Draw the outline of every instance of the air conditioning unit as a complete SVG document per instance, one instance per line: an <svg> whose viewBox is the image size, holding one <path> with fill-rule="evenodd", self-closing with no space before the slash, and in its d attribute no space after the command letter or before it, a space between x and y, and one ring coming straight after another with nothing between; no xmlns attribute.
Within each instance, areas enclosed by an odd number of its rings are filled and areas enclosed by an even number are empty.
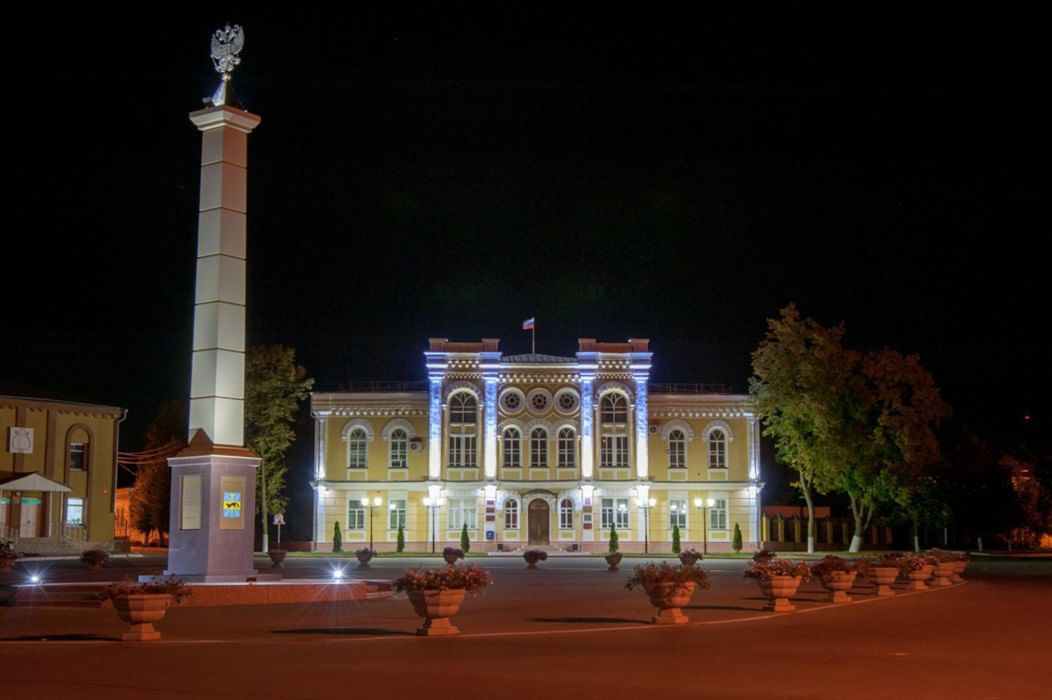
<svg viewBox="0 0 1052 700"><path fill-rule="evenodd" d="M422 447L422 441L410 441L409 446L410 451L420 451Z"/></svg>
<svg viewBox="0 0 1052 700"><path fill-rule="evenodd" d="M652 423L649 427L649 433L654 434L658 433L658 425Z"/></svg>

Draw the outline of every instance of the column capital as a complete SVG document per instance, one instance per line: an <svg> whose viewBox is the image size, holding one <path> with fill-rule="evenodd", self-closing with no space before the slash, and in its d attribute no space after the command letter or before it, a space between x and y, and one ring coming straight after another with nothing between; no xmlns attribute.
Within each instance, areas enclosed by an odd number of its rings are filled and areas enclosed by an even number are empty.
<svg viewBox="0 0 1052 700"><path fill-rule="evenodd" d="M204 108L190 113L189 118L198 129L203 132L225 127L234 129L247 134L252 132L261 121L261 116L227 105Z"/></svg>

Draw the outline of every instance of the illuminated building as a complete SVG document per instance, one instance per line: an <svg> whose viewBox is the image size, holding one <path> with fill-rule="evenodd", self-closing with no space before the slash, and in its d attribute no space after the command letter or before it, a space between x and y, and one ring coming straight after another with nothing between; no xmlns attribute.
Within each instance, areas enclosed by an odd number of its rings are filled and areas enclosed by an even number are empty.
<svg viewBox="0 0 1052 700"><path fill-rule="evenodd" d="M708 390L702 385L650 385L651 355L646 338L611 344L581 338L575 358L535 354L502 356L496 338L464 343L432 338L425 356L428 378L425 385L362 385L345 392L315 392L310 404L315 421L314 542L317 550L331 549L336 521L347 549L359 548L372 540L377 550L394 550L399 524L403 525L407 551L422 551L457 544L466 524L473 551L515 550L529 546L548 546L569 551L605 551L613 527L624 551L670 551L674 525L679 527L682 546L729 551L736 523L740 528L745 549L756 548L760 505L759 426L748 397Z"/></svg>

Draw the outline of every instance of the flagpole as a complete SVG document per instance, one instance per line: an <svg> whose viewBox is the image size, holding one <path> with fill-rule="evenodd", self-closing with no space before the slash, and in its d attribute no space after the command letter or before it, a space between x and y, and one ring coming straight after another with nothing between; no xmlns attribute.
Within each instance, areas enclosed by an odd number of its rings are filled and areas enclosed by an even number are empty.
<svg viewBox="0 0 1052 700"><path fill-rule="evenodd" d="M531 353L535 355L535 320L531 328Z"/></svg>

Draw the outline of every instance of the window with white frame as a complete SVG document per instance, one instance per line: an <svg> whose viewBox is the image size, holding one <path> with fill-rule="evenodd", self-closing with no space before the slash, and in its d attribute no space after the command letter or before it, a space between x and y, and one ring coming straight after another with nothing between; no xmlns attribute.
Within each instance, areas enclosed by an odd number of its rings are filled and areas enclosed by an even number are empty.
<svg viewBox="0 0 1052 700"><path fill-rule="evenodd" d="M600 403L600 415L601 421L600 466L610 468L622 468L628 466L628 403L626 397L617 392L611 392L604 395Z"/></svg>
<svg viewBox="0 0 1052 700"><path fill-rule="evenodd" d="M568 427L560 430L558 434L558 468L575 468L576 464L576 442L574 430Z"/></svg>
<svg viewBox="0 0 1052 700"><path fill-rule="evenodd" d="M87 452L87 444L80 442L70 442L68 449L68 465L71 470L86 470L88 465Z"/></svg>
<svg viewBox="0 0 1052 700"><path fill-rule="evenodd" d="M686 439L684 433L680 430L673 430L669 433L668 440L668 469L686 469Z"/></svg>
<svg viewBox="0 0 1052 700"><path fill-rule="evenodd" d="M83 526L83 521L84 501L80 498L68 498L66 506L66 525L71 526Z"/></svg>
<svg viewBox="0 0 1052 700"><path fill-rule="evenodd" d="M449 412L449 467L477 467L477 401L474 396L466 392L458 392L451 397Z"/></svg>
<svg viewBox="0 0 1052 700"><path fill-rule="evenodd" d="M512 530L517 530L519 527L519 505L517 499L508 499L505 503L504 507L505 521L505 529Z"/></svg>
<svg viewBox="0 0 1052 700"><path fill-rule="evenodd" d="M404 528L406 524L406 518L407 504L406 499L391 499L389 502L389 523L388 528L392 530L397 530L400 526Z"/></svg>
<svg viewBox="0 0 1052 700"><path fill-rule="evenodd" d="M477 529L477 520L476 499L450 499L448 513L449 529L454 530L461 530L466 523L468 530Z"/></svg>
<svg viewBox="0 0 1052 700"><path fill-rule="evenodd" d="M710 530L727 530L727 500L723 498L714 499L714 504L710 509Z"/></svg>
<svg viewBox="0 0 1052 700"><path fill-rule="evenodd" d="M408 464L408 436L405 430L399 429L392 431L389 438L390 464L390 468L407 468Z"/></svg>
<svg viewBox="0 0 1052 700"><path fill-rule="evenodd" d="M712 430L709 435L709 469L727 469L726 452L726 437L723 431L719 430Z"/></svg>
<svg viewBox="0 0 1052 700"><path fill-rule="evenodd" d="M348 515L346 525L346 530L365 530L366 508L362 504L360 499L351 499L348 504Z"/></svg>
<svg viewBox="0 0 1052 700"><path fill-rule="evenodd" d="M670 528L677 526L682 529L687 527L687 501L673 499L669 501Z"/></svg>
<svg viewBox="0 0 1052 700"><path fill-rule="evenodd" d="M574 510L574 505L572 499L562 499L560 503L559 516L560 514L560 529L565 530L572 530L574 526L573 518Z"/></svg>
<svg viewBox="0 0 1052 700"><path fill-rule="evenodd" d="M504 429L502 446L503 452L503 467L516 468L521 467L521 436L517 428L512 427Z"/></svg>
<svg viewBox="0 0 1052 700"><path fill-rule="evenodd" d="M606 529L613 527L619 529L625 529L629 527L628 499L621 499L603 498L601 501L601 528Z"/></svg>
<svg viewBox="0 0 1052 700"><path fill-rule="evenodd" d="M365 430L361 428L354 428L348 435L348 468L367 468L367 445L368 437Z"/></svg>
<svg viewBox="0 0 1052 700"><path fill-rule="evenodd" d="M531 466L538 467L546 467L548 464L548 436L546 431L542 428L535 428L531 433Z"/></svg>

